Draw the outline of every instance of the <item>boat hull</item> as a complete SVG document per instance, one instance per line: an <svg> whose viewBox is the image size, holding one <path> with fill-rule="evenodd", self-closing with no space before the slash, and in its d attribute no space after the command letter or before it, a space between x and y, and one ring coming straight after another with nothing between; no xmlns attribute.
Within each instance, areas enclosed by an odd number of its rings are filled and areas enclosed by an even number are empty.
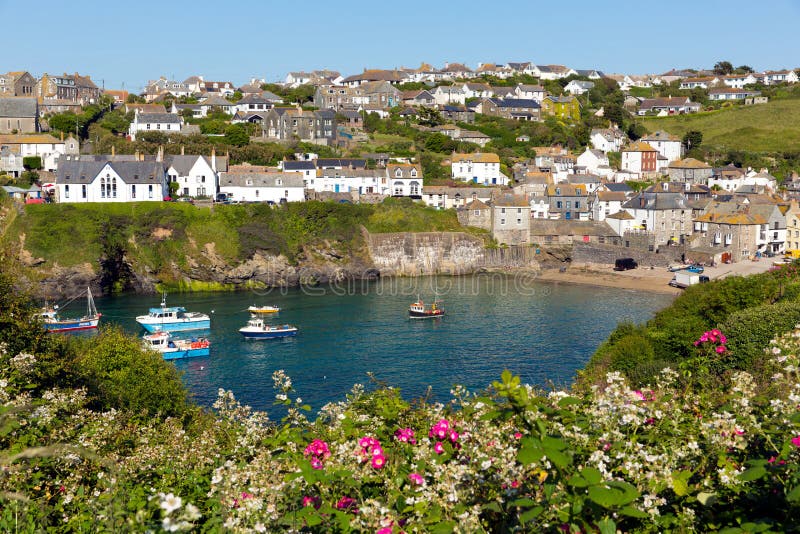
<svg viewBox="0 0 800 534"><path fill-rule="evenodd" d="M149 333L154 333L160 331L172 332L210 329L210 319L204 320L196 320L176 322L154 322L144 321L137 318L137 322Z"/></svg>
<svg viewBox="0 0 800 534"><path fill-rule="evenodd" d="M210 347L203 347L205 348L189 349L180 349L173 351L163 352L162 355L165 360L181 359L186 358L201 357L210 355Z"/></svg>
<svg viewBox="0 0 800 534"><path fill-rule="evenodd" d="M443 310L437 310L436 312L424 311L426 312L421 312L409 310L409 318L416 319L427 319L440 318L444 316L445 314Z"/></svg>
<svg viewBox="0 0 800 534"><path fill-rule="evenodd" d="M298 330L294 329L295 330L275 331L244 331L240 330L240 333L247 339L271 339L276 338L291 337L296 336Z"/></svg>
<svg viewBox="0 0 800 534"><path fill-rule="evenodd" d="M57 323L45 323L44 328L48 333L82 331L84 330L97 329L100 318L98 317L93 319L69 321L61 321Z"/></svg>

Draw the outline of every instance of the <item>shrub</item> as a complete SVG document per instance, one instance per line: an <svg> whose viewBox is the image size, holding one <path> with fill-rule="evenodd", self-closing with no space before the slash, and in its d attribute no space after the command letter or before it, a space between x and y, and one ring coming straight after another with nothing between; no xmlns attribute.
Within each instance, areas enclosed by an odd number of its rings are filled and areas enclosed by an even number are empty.
<svg viewBox="0 0 800 534"><path fill-rule="evenodd" d="M125 335L119 328L109 327L101 330L100 334L88 342L84 352L76 359L77 372L88 388L93 407L102 410L112 409L129 410L135 413L151 416L158 414L165 416L175 416L184 414L188 407L187 395L176 368L163 360L161 355L144 349L136 338Z"/></svg>
<svg viewBox="0 0 800 534"><path fill-rule="evenodd" d="M746 309L732 314L725 322L720 325L720 329L728 336L729 357L723 361L723 369L734 369L747 370L752 368L758 359L763 358L765 348L771 339L792 329L795 325L800 323L800 302L786 302L777 304L769 304Z"/></svg>

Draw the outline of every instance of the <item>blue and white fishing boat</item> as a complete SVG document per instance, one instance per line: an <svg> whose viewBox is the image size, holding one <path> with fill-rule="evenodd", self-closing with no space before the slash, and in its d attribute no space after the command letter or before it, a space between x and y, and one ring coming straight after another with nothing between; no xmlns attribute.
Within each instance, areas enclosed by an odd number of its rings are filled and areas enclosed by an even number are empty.
<svg viewBox="0 0 800 534"><path fill-rule="evenodd" d="M166 294L164 294L159 308L150 308L148 315L140 316L136 317L136 321L147 331L151 333L159 331L166 331L170 332L196 330L210 329L210 317L206 314L195 312L187 312L184 307L166 307Z"/></svg>
<svg viewBox="0 0 800 534"><path fill-rule="evenodd" d="M58 313L59 306L55 305L52 307L46 305L40 315L45 329L48 333L59 332L67 332L97 329L101 315L96 309L90 289L87 286L87 313L83 317L77 318L61 318Z"/></svg>
<svg viewBox="0 0 800 534"><path fill-rule="evenodd" d="M295 327L287 324L281 325L266 325L263 320L254 316L248 322L246 326L239 329L239 331L246 339L269 339L274 338L289 337L297 335L298 329Z"/></svg>
<svg viewBox="0 0 800 534"><path fill-rule="evenodd" d="M169 332L162 331L143 336L146 348L154 350L162 354L163 358L166 360L205 356L209 356L210 352L210 342L205 338L198 338L189 340L181 339L173 339Z"/></svg>

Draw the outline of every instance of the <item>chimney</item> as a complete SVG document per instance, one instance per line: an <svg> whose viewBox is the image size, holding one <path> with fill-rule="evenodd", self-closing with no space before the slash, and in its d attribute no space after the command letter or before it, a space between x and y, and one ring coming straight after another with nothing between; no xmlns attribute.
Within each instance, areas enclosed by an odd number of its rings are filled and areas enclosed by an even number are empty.
<svg viewBox="0 0 800 534"><path fill-rule="evenodd" d="M135 153L135 161L139 161L140 159L140 154L138 150L136 150Z"/></svg>
<svg viewBox="0 0 800 534"><path fill-rule="evenodd" d="M64 135L63 130L60 135L60 139L62 143L64 140Z"/></svg>
<svg viewBox="0 0 800 534"><path fill-rule="evenodd" d="M217 173L216 158L216 152L215 147L212 147L211 158L211 162L212 170Z"/></svg>
<svg viewBox="0 0 800 534"><path fill-rule="evenodd" d="M185 155L185 149L184 145L181 145L181 154L182 156Z"/></svg>
<svg viewBox="0 0 800 534"><path fill-rule="evenodd" d="M159 145L159 146L156 159L157 162L163 162L164 158L164 149L163 145Z"/></svg>
<svg viewBox="0 0 800 534"><path fill-rule="evenodd" d="M112 160L115 156L115 147L113 144L111 148L111 152Z"/></svg>

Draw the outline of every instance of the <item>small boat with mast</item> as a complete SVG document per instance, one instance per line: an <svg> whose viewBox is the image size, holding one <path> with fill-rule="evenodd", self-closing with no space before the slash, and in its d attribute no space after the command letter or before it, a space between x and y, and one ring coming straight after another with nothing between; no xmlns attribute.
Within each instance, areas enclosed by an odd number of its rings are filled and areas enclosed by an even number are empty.
<svg viewBox="0 0 800 534"><path fill-rule="evenodd" d="M99 321L102 314L97 311L90 288L88 286L86 291L87 301L87 312L83 317L77 318L61 318L59 314L59 305L49 306L46 302L44 308L40 315L44 328L48 333L57 332L68 332L94 329L98 328ZM67 305L78 297L76 297L67 302Z"/></svg>
<svg viewBox="0 0 800 534"><path fill-rule="evenodd" d="M413 319L423 319L444 317L445 311L437 297L430 307L426 307L423 301L418 297L417 301L411 304L409 308L409 317Z"/></svg>

